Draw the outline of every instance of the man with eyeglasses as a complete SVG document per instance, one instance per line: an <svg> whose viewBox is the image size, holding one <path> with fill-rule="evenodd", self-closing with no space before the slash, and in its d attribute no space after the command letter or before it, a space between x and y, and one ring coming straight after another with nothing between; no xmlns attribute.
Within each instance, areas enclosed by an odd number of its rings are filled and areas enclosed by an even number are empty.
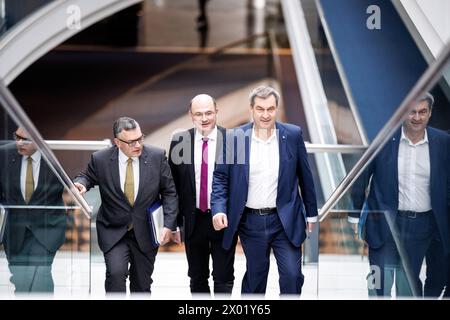
<svg viewBox="0 0 450 320"><path fill-rule="evenodd" d="M368 243L371 271L368 276L369 294L379 296L390 296L392 287L395 281L397 296L440 297L446 280L447 261L446 257L450 249L449 232L450 176L450 136L445 132L428 126L434 102L434 98L430 93L426 93L407 116L402 126L385 145L354 185L352 191L352 199L357 210L363 208L361 216L352 214L348 221L355 224L361 222L362 237ZM424 258L427 266L424 288L419 276ZM366 200L366 193L370 182L369 192Z"/></svg>
<svg viewBox="0 0 450 320"><path fill-rule="evenodd" d="M153 246L151 240L151 231L146 210L157 200L161 198L164 214L164 227L159 240L161 246L170 241L172 232L176 230L176 220L178 204L176 190L164 150L143 144L144 138L139 125L133 118L121 117L114 123L113 130L115 145L109 149L98 151L93 154L86 170L82 172L74 179L75 185L79 190L83 194L95 185L99 185L102 203L99 209L96 223L99 247L104 254L106 269L105 289L107 293L114 292L126 293L126 277L130 275L130 292L151 293L151 277L158 248Z"/></svg>
<svg viewBox="0 0 450 320"><path fill-rule="evenodd" d="M189 106L189 115L195 127L172 136L169 154L169 161L172 171L179 198L179 227L184 226L184 239L189 269L190 285L191 293L197 294L199 293L210 294L208 280L210 275L209 260L211 255L213 268L214 294L231 294L234 282L234 256L237 237L234 238L231 247L227 250L222 247L223 231L215 231L212 224L210 197L212 186L212 180L215 163L221 159L225 134L225 128L216 125L218 109L216 101L210 96L205 94L199 94L192 99ZM176 242L180 242L180 232L176 232L175 237Z"/></svg>
<svg viewBox="0 0 450 320"><path fill-rule="evenodd" d="M54 283L52 275L52 265L56 252L63 244L65 240L66 222L66 211L64 207L63 196L64 187L47 164L37 147L30 139L28 133L20 126L14 133L15 144L8 144L0 148L0 202L6 209L3 243L11 274L10 280L14 284L16 293L52 293L54 289Z"/></svg>

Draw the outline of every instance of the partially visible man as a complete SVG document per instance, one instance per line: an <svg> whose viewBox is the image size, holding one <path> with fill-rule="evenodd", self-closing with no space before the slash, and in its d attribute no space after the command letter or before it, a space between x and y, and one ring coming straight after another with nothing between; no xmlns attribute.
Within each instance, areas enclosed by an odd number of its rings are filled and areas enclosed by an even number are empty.
<svg viewBox="0 0 450 320"><path fill-rule="evenodd" d="M222 160L223 143L225 135L225 128L216 125L218 109L216 102L210 95L200 94L193 98L189 106L189 113L195 128L174 135L170 146L169 161L179 197L179 224L184 227L184 238L189 269L188 274L191 279L190 286L192 293L210 293L208 281L210 273L209 264L209 259L211 255L213 268L212 274L214 283L214 293L220 293L231 294L234 281L234 258L237 236L233 239L230 249L226 250L222 247L223 231L215 231L212 224L210 205L210 196L212 189L212 180L215 163ZM175 243L179 241L180 232L175 240Z"/></svg>
<svg viewBox="0 0 450 320"><path fill-rule="evenodd" d="M54 283L52 275L52 264L57 251L65 241L66 221L66 214L62 196L64 187L42 157L36 146L30 139L28 133L20 127L14 132L15 145L11 144L0 147L0 202L7 210L3 242L11 276L11 281L14 285L16 293L44 292L49 293L54 292Z"/></svg>
<svg viewBox="0 0 450 320"><path fill-rule="evenodd" d="M450 252L447 257L447 273L446 271L447 276L445 286L445 290L443 296L445 298L449 298L450 296ZM448 202L447 207L448 205L448 210L450 213L450 181L448 184L449 189L448 192L449 196L448 197ZM447 130L447 132L450 136L450 130ZM450 217L449 219L449 230L450 228ZM450 180L450 176L449 174L449 178ZM450 232L449 235L450 237Z"/></svg>
<svg viewBox="0 0 450 320"><path fill-rule="evenodd" d="M98 151L93 154L86 170L78 175L75 179L75 185L83 194L95 185L99 185L102 204L99 210L96 223L99 247L104 254L106 266L106 274L105 287L106 292L126 292L126 277L130 275L130 292L150 292L155 259L159 247L153 246L150 240L151 232L147 211L151 204L161 198L164 214L164 228L160 237L160 244L163 245L171 240L171 233L176 230L177 202L176 190L164 150L151 146L143 145L144 138L139 125L135 120L127 117L121 117L114 123L113 130L115 146L107 149Z"/></svg>
<svg viewBox="0 0 450 320"><path fill-rule="evenodd" d="M270 251L273 250L278 265L280 294L300 294L304 280L301 269L302 253L301 246L306 237L307 229L310 233L317 218L317 208L314 184L300 127L275 121L278 111L279 93L271 87L259 86L250 93L250 112L253 118L253 122L234 129L233 134L228 136L224 154L225 164L216 164L211 201L214 229L220 230L225 228L223 245L226 250L232 245L234 237L238 232L247 261L247 268L242 284L242 293L264 294L266 289L270 258Z"/></svg>
<svg viewBox="0 0 450 320"><path fill-rule="evenodd" d="M364 223L361 228L363 238L369 246L369 258L371 269L368 279L374 279L373 283L369 282L369 292L381 296L390 296L395 277L397 296L439 297L445 284L447 263L446 254L450 251L449 231L450 161L450 136L446 133L428 126L434 101L433 96L428 93L420 99L415 107L409 114L402 126L386 144L353 186L352 197L356 209L365 207L360 220L358 215L349 218L350 222L356 223L360 221ZM427 277L424 288L419 277L421 267L425 256L427 264ZM369 193L366 200L366 191L370 181Z"/></svg>

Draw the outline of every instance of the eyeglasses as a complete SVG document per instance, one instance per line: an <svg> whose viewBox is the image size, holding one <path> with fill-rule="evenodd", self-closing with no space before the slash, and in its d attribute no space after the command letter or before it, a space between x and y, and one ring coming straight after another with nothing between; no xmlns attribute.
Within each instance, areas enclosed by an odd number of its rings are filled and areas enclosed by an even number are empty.
<svg viewBox="0 0 450 320"><path fill-rule="evenodd" d="M28 138L21 136L14 132L13 135L14 140L18 141L22 141L22 143L27 144L29 144L33 142Z"/></svg>
<svg viewBox="0 0 450 320"><path fill-rule="evenodd" d="M138 142L142 146L145 138L145 135L143 135L135 140L125 141L119 138L116 138L120 141L127 144L130 147L135 147Z"/></svg>

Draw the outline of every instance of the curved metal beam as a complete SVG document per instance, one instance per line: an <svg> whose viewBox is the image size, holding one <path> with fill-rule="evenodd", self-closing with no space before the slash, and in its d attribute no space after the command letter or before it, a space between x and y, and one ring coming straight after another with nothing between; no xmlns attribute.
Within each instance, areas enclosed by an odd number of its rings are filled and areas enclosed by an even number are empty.
<svg viewBox="0 0 450 320"><path fill-rule="evenodd" d="M141 0L57 0L45 6L28 16L7 33L0 41L0 77L7 86L22 72L38 59L66 40L95 23L134 4L141 2ZM80 28L70 28L66 25L71 14L69 9L72 5L80 9Z"/></svg>

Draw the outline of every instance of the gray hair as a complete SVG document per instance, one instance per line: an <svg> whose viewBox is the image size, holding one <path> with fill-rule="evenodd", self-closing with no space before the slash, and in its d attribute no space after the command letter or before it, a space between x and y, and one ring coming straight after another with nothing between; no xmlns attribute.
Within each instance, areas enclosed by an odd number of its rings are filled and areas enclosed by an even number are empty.
<svg viewBox="0 0 450 320"><path fill-rule="evenodd" d="M254 106L256 97L258 97L264 99L268 98L272 94L275 98L276 102L276 106L278 106L280 95L275 89L269 86L265 86L261 85L263 86L259 86L253 90L252 91L249 96L250 104L252 107Z"/></svg>
<svg viewBox="0 0 450 320"><path fill-rule="evenodd" d="M132 130L138 127L139 127L139 125L136 120L133 119L128 117L121 117L115 121L113 127L113 134L116 139L118 135L122 130L123 130L127 131Z"/></svg>
<svg viewBox="0 0 450 320"><path fill-rule="evenodd" d="M419 102L426 101L427 101L430 110L431 110L434 104L434 98L432 94L428 92L427 92L422 96L420 97Z"/></svg>

